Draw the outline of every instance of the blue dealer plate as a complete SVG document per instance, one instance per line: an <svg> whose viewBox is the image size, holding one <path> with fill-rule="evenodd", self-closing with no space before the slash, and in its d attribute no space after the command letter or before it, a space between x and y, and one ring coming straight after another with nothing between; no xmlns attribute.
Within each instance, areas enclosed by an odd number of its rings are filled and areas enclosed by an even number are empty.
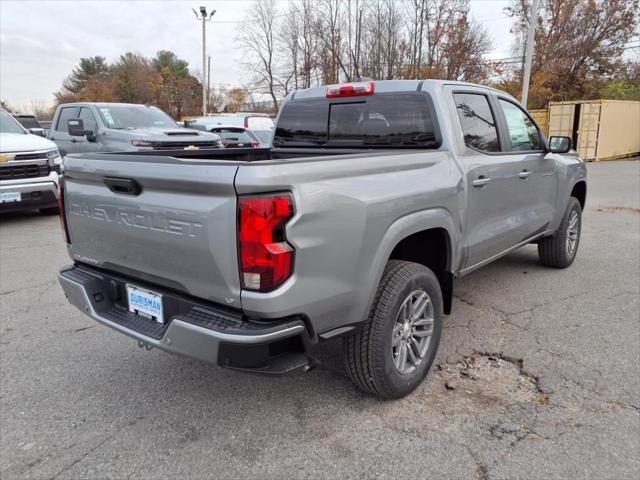
<svg viewBox="0 0 640 480"><path fill-rule="evenodd" d="M21 193L19 192L13 192L8 191L4 192L0 192L0 203L8 203L21 202Z"/></svg>
<svg viewBox="0 0 640 480"><path fill-rule="evenodd" d="M129 285L126 285L129 311L146 317L154 320L159 323L164 323L163 309L162 304L162 296L158 294Z"/></svg>

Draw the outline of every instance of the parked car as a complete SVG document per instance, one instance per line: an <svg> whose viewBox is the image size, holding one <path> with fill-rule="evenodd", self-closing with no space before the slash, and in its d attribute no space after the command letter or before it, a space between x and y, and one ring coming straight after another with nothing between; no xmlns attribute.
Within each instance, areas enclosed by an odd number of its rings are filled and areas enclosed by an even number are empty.
<svg viewBox="0 0 640 480"><path fill-rule="evenodd" d="M28 114L18 114L14 113L13 116L29 133L43 137L47 136L46 135L46 130L37 119L34 115Z"/></svg>
<svg viewBox="0 0 640 480"><path fill-rule="evenodd" d="M60 155L54 143L44 138L30 133L11 115L5 109L0 109L0 211L4 212L29 209L39 209L42 213L49 214L57 213L58 197L58 171L60 163Z"/></svg>
<svg viewBox="0 0 640 480"><path fill-rule="evenodd" d="M56 110L48 138L55 142L63 156L72 153L107 152L117 152L147 150L163 150L217 148L223 147L219 137L207 132L182 128L168 115L156 107L145 105L118 103L83 103L61 104Z"/></svg>
<svg viewBox="0 0 640 480"><path fill-rule="evenodd" d="M345 361L350 378L365 391L388 398L403 397L419 385L432 365L442 335L443 315L451 312L455 280L529 243L537 243L541 264L564 269L575 260L581 236L581 216L586 200L586 167L573 153L569 137L552 137L548 142L524 108L509 94L469 83L429 80L363 82L312 88L288 95L281 105L272 150L222 150L210 153L184 152L183 159L147 152L143 162L130 161L137 155L105 154L72 155L65 158L64 214L66 242L73 264L62 268L59 279L69 301L97 321L138 340L140 345L182 354L234 369L273 375L314 366L309 346L343 336Z"/></svg>
<svg viewBox="0 0 640 480"><path fill-rule="evenodd" d="M259 138L260 142L260 147L269 147L271 144L271 137L273 136L274 126L273 120L267 114L247 113L240 113L236 114L218 114L189 120L185 123L187 127L196 128L203 125L208 130L214 126L218 125L237 126L243 127L249 130Z"/></svg>
<svg viewBox="0 0 640 480"><path fill-rule="evenodd" d="M227 148L258 148L261 144L260 140L254 132L243 127L228 125L217 125L208 127L196 124L193 128L206 130L219 136L224 147Z"/></svg>

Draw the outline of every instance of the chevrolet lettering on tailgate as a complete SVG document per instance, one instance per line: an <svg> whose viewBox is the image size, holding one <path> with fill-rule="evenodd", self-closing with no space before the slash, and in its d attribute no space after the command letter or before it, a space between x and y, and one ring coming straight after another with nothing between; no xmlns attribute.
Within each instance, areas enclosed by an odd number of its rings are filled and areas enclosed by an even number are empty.
<svg viewBox="0 0 640 480"><path fill-rule="evenodd" d="M128 227L144 229L189 237L196 237L202 227L202 223L189 221L175 218L166 218L156 214L142 211L130 211L114 206L102 204L93 206L85 203L70 203L70 214L73 215L83 216L95 220L119 224Z"/></svg>

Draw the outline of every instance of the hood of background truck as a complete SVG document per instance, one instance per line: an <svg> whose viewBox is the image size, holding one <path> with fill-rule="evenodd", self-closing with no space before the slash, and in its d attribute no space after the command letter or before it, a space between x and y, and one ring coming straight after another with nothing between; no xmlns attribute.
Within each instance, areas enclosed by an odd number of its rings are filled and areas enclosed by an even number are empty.
<svg viewBox="0 0 640 480"><path fill-rule="evenodd" d="M36 135L30 134L4 133L0 133L0 152L19 152L41 150L51 150L56 148L56 145L51 141L45 138Z"/></svg>
<svg viewBox="0 0 640 480"><path fill-rule="evenodd" d="M126 130L125 132L135 139L158 142L188 142L192 143L205 142L209 142L219 140L220 136L207 132L181 128L172 129L162 128L146 128L144 129Z"/></svg>

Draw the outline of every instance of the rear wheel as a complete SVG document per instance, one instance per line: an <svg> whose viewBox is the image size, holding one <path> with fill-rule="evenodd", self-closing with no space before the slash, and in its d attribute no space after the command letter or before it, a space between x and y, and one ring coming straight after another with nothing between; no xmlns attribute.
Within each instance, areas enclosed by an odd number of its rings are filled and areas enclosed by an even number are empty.
<svg viewBox="0 0 640 480"><path fill-rule="evenodd" d="M423 380L431 367L439 344L442 328L442 294L438 280L431 270L419 264L401 261L389 261L386 267L367 321L358 332L345 339L345 356L347 372L355 384L365 391L387 398L400 398L412 392Z"/></svg>
<svg viewBox="0 0 640 480"><path fill-rule="evenodd" d="M556 233L552 236L541 239L538 244L538 252L541 263L548 266L556 268L565 268L571 265L574 260L579 246L581 231L581 222L582 210L579 201L574 197L570 197L569 203Z"/></svg>

